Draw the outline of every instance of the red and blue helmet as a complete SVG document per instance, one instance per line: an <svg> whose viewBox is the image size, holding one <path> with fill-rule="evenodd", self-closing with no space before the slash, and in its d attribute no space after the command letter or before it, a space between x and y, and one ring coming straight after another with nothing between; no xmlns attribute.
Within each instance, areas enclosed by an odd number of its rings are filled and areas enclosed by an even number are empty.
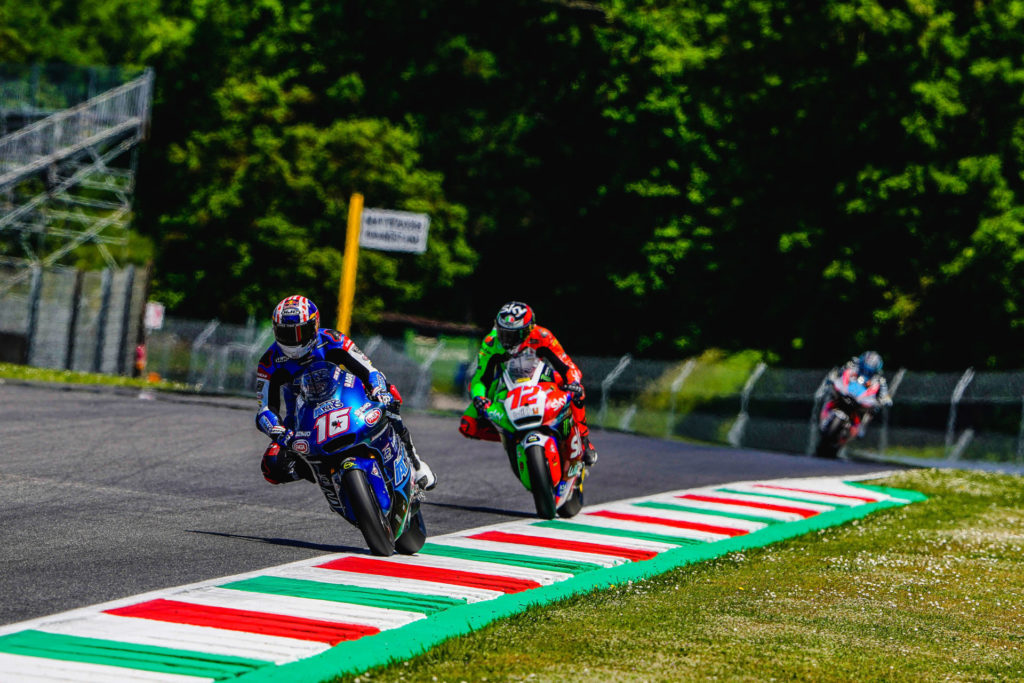
<svg viewBox="0 0 1024 683"><path fill-rule="evenodd" d="M496 316L496 326L499 342L506 351L515 352L526 339L535 325L533 311L527 304L516 301L512 301L503 305Z"/></svg>
<svg viewBox="0 0 1024 683"><path fill-rule="evenodd" d="M303 296L293 295L284 299L275 307L272 318L275 339L284 354L291 358L300 358L309 353L317 339L319 327L319 311L313 302Z"/></svg>

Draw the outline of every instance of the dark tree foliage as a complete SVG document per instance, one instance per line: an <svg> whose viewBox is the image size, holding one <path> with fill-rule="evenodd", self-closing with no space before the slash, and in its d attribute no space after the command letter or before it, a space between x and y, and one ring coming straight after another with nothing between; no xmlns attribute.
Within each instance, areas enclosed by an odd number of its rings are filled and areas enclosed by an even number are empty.
<svg viewBox="0 0 1024 683"><path fill-rule="evenodd" d="M137 62L156 67L159 96L140 181L137 226L157 243L157 291L178 315L236 318L265 313L280 295L302 290L333 311L349 194L362 191L368 205L430 213L430 249L423 258L363 251L355 322L367 326L382 309L486 325L503 300L525 299L573 353L677 356L711 347L765 349L791 365L823 365L873 346L895 363L923 368L1024 365L1021 192L1024 152L1024 9L1016 2L804 0L507 0L443 0L149 1L97 0L87 5L0 3L0 58L14 61Z"/></svg>

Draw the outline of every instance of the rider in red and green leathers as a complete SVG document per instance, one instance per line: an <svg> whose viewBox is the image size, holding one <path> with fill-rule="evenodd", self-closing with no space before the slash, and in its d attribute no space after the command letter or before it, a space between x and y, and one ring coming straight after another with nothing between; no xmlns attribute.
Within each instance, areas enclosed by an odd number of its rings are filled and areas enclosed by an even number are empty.
<svg viewBox="0 0 1024 683"><path fill-rule="evenodd" d="M563 389L572 395L571 408L573 416L580 429L584 450L584 463L589 466L597 462L597 454L589 438L584 402L585 394L581 381L582 374L550 330L536 324L532 308L523 302L512 301L503 305L496 316L495 326L484 339L478 354L478 364L468 387L473 400L462 416L459 430L465 437L494 441L501 441L496 428L487 420L481 418L491 403L488 392L498 373L501 363L530 349L558 373L556 380Z"/></svg>

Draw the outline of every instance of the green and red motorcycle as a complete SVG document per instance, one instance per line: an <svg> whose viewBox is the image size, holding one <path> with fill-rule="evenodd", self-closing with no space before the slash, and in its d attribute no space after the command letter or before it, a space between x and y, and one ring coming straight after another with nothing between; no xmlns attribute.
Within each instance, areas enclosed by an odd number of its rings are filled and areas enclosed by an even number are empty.
<svg viewBox="0 0 1024 683"><path fill-rule="evenodd" d="M497 429L513 470L533 496L537 514L546 519L575 516L583 506L583 482L585 475L581 435L570 408L571 395L558 386L553 369L530 349L504 363L502 373L492 386L488 396L492 402L485 416Z"/></svg>

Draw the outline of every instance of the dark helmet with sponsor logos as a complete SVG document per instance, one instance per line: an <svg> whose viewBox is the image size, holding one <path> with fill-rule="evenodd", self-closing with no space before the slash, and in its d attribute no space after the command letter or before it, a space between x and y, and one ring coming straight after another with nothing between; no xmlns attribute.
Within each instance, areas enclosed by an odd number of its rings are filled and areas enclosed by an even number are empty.
<svg viewBox="0 0 1024 683"><path fill-rule="evenodd" d="M857 358L857 369L859 375L869 380L882 371L883 365L883 359L876 351L866 351Z"/></svg>
<svg viewBox="0 0 1024 683"><path fill-rule="evenodd" d="M532 330L535 324L533 311L527 304L513 300L503 305L496 316L496 326L499 342L506 351L513 353L521 346Z"/></svg>
<svg viewBox="0 0 1024 683"><path fill-rule="evenodd" d="M275 307L272 318L275 340L285 356L295 359L302 358L311 351L317 339L319 327L319 311L312 301L302 296L294 295L284 299Z"/></svg>

